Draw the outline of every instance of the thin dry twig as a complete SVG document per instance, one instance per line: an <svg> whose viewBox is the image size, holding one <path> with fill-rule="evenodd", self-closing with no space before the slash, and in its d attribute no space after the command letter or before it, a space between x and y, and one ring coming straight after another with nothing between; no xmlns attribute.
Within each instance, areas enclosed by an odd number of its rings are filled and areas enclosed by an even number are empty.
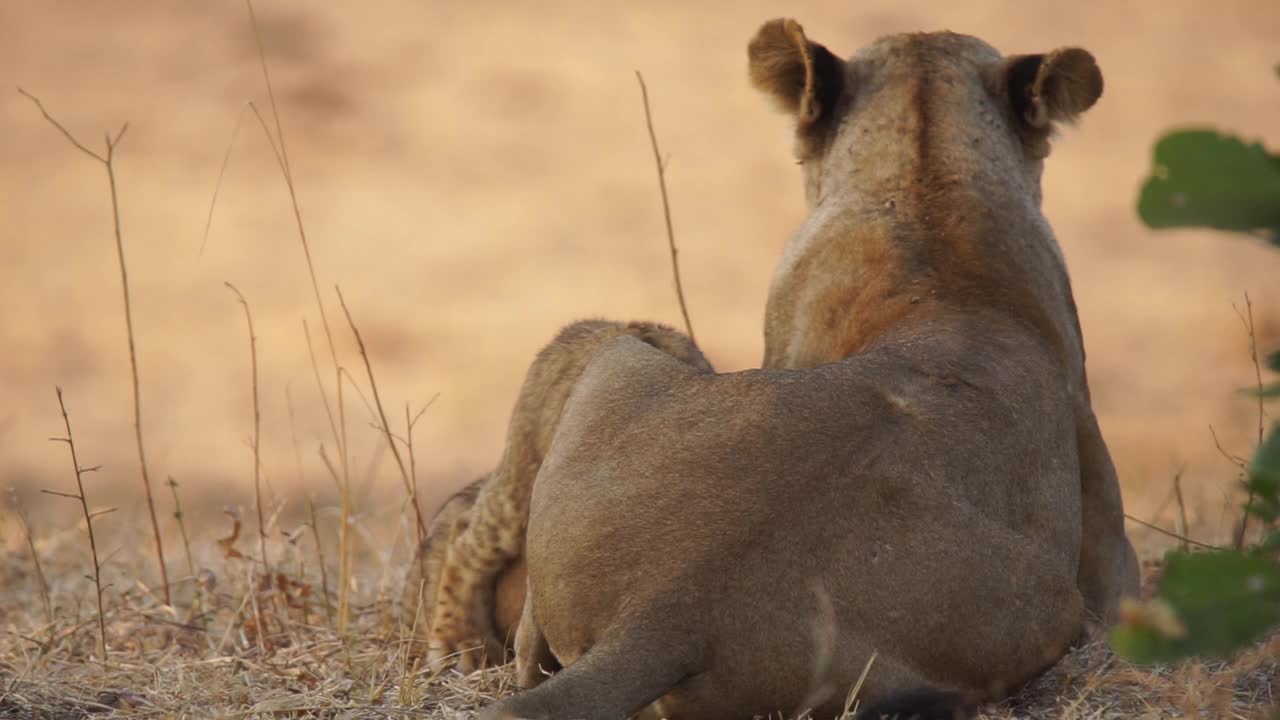
<svg viewBox="0 0 1280 720"><path fill-rule="evenodd" d="M334 485L335 492L341 494L341 480L338 471L329 456L324 444L320 442L317 451L322 463L329 475L331 481Z"/></svg>
<svg viewBox="0 0 1280 720"><path fill-rule="evenodd" d="M178 484L173 476L169 476L167 482L172 494L174 503L174 510L173 515L179 528L184 547L189 575L192 579L196 578L195 566L188 533L178 491Z"/></svg>
<svg viewBox="0 0 1280 720"><path fill-rule="evenodd" d="M304 317L302 325L315 381L320 392L332 434L338 447L339 459L342 465L342 471L338 470L330 460L322 443L319 447L319 454L334 483L342 502L342 519L339 531L339 625L340 631L345 631L345 586L343 582L348 579L347 559L350 551L349 540L350 487L349 468L345 448L345 418L343 414L341 373L343 368L338 367L337 389L338 399L338 407L337 418L332 410L322 381L307 322Z"/></svg>
<svg viewBox="0 0 1280 720"><path fill-rule="evenodd" d="M678 263L678 251L675 240L668 193L665 181L665 172L666 164L662 159L652 119L646 84L641 73L636 69L635 74L638 81L642 97L646 123L656 166L663 208L665 224L677 295L686 330L691 340L696 344L696 340L687 308Z"/></svg>
<svg viewBox="0 0 1280 720"><path fill-rule="evenodd" d="M264 133L265 137L282 174L288 171L287 170L284 159L271 131L257 104L252 101L248 101L247 106L254 115Z"/></svg>
<svg viewBox="0 0 1280 720"><path fill-rule="evenodd" d="M1244 292L1245 309L1243 313L1236 307L1236 312L1240 317L1246 331L1249 342L1249 350L1251 359L1255 372L1255 380L1257 392L1258 417L1257 428L1257 444L1261 445L1265 436L1265 397L1262 377L1260 356L1257 343L1257 337L1250 294Z"/></svg>
<svg viewBox="0 0 1280 720"><path fill-rule="evenodd" d="M235 142L241 127L246 112L250 107L251 103L246 103L240 110L225 149L224 154L212 194L197 258L202 257L210 234L214 213L224 178L234 147ZM270 136L268 132L268 140Z"/></svg>
<svg viewBox="0 0 1280 720"><path fill-rule="evenodd" d="M342 368L338 365L337 390L336 394L339 426L339 453L341 465L341 525L339 531L339 547L338 631L344 638L347 634L350 606L351 564L353 547L351 540L351 490L349 456L346 449L346 429L342 373Z"/></svg>
<svg viewBox="0 0 1280 720"><path fill-rule="evenodd" d="M321 585L325 608L326 617L329 627L333 629L333 608L328 587L327 564L325 558L323 544L319 530L314 498L308 498L309 520L309 526L313 534L321 577Z"/></svg>
<svg viewBox="0 0 1280 720"><path fill-rule="evenodd" d="M1125 512L1124 517L1143 526L1186 544L1194 545L1203 549L1214 550L1220 550L1223 549L1213 545L1200 542L1180 534L1165 529L1159 526L1140 519Z"/></svg>
<svg viewBox="0 0 1280 720"><path fill-rule="evenodd" d="M345 378L348 387L356 393L370 418L370 426L382 433L384 432L377 421L378 415L373 406L360 388L354 376L344 367L339 370L340 378Z"/></svg>
<svg viewBox="0 0 1280 720"><path fill-rule="evenodd" d="M1220 441L1213 426L1209 424L1209 429L1216 448L1221 455L1243 472L1247 466L1247 462L1242 457L1233 454L1226 450Z"/></svg>
<svg viewBox="0 0 1280 720"><path fill-rule="evenodd" d="M101 580L101 566L97 549L97 543L93 527L93 518L101 513L94 513L89 510L83 483L83 474L93 471L98 467L86 468L81 466L78 459L68 413L65 406L61 386L55 389L67 436L63 438L49 438L54 441L67 443L73 466L78 494L73 496L52 491L44 491L51 494L67 497L72 497L79 500L86 524L86 528L94 570L93 580L95 586L98 615L99 637L99 656L104 664L107 660L107 651L105 629L105 615L103 599L103 588Z"/></svg>
<svg viewBox="0 0 1280 720"><path fill-rule="evenodd" d="M296 480L300 488L303 484L303 468L301 452L297 437L295 413L289 382L285 384L285 394L289 425L291 442L295 460L295 466Z"/></svg>
<svg viewBox="0 0 1280 720"><path fill-rule="evenodd" d="M1257 433L1257 445L1261 447L1265 434L1265 397L1256 334L1251 298L1247 292L1244 294L1245 310L1242 314L1239 308L1235 308L1245 328L1249 342L1249 352L1255 372L1258 410ZM1243 548L1255 497L1253 489L1249 487L1244 512L1233 539L1236 550Z"/></svg>
<svg viewBox="0 0 1280 720"><path fill-rule="evenodd" d="M269 574L271 566L266 549L266 526L262 509L260 439L261 433L261 421L256 340L250 307L242 293L231 282L224 282L225 286L234 294L244 310L249 336L251 360L251 379L253 406L254 432L252 446L254 458L254 468L253 472L256 510L259 534L260 553L264 571Z"/></svg>
<svg viewBox="0 0 1280 720"><path fill-rule="evenodd" d="M83 144L61 123L49 113L40 99L20 87L16 90L35 104L45 120L61 133L68 142L83 153L105 165L109 162L108 157L99 154L91 150ZM126 122L116 137L117 143L123 135L128 126ZM110 151L113 144L108 136L108 150Z"/></svg>
<svg viewBox="0 0 1280 720"><path fill-rule="evenodd" d="M251 565L245 564L245 579L256 629L254 636L261 657L267 657L266 637L268 633L267 621L262 610L259 600L260 591L257 587Z"/></svg>
<svg viewBox="0 0 1280 720"><path fill-rule="evenodd" d="M121 279L132 382L135 433L145 497L149 513L166 605L172 605L169 581L144 447L140 402L140 384L127 270L123 242L119 206L119 196L115 174L114 161L115 150L128 128L128 123L124 124L114 138L108 133L105 138L106 154L102 155L91 150L74 137L72 133L49 113L37 97L20 88L18 92L33 102L46 120L64 136L74 147L103 165L107 173L112 205L114 233Z"/></svg>
<svg viewBox="0 0 1280 720"><path fill-rule="evenodd" d="M410 417L410 405L406 401L405 408L406 434L404 441L409 459L409 473L413 488L413 493L416 498L418 492L414 443L414 430L418 421L422 416L434 403L439 396L438 392L424 404L416 414ZM421 547L422 538L418 539Z"/></svg>
<svg viewBox="0 0 1280 720"><path fill-rule="evenodd" d="M847 697L841 717L842 720L850 716L850 713L856 710L858 700L858 696L867 677L878 656L878 650L873 650L858 678Z"/></svg>
<svg viewBox="0 0 1280 720"><path fill-rule="evenodd" d="M1173 488L1177 505L1179 512L1179 533L1185 536L1190 533L1185 502L1182 491L1181 482L1184 471L1181 467L1174 475L1173 480ZM1184 539L1181 543L1181 548L1184 552L1188 550L1188 544Z"/></svg>
<svg viewBox="0 0 1280 720"><path fill-rule="evenodd" d="M330 428L331 433L335 440L338 436L338 430L336 418L324 387L314 349L314 345L309 330L309 325L304 317L302 323L305 338L314 379L320 391L322 402Z"/></svg>
<svg viewBox="0 0 1280 720"><path fill-rule="evenodd" d="M391 451L400 472L406 492L413 507L417 530L417 538L419 545L425 540L426 528L416 491L416 485L411 479L409 472L391 433L388 420L382 403L366 346L339 287L334 286L340 304L357 344L358 350L365 366L377 415Z"/></svg>
<svg viewBox="0 0 1280 720"><path fill-rule="evenodd" d="M278 161L290 198L291 206L315 300L334 367L338 366L336 347L319 287L318 280L301 212L287 151L287 146L260 31L252 0L245 0L257 49L275 129L274 137L268 130L255 104L249 104L262 123Z"/></svg>

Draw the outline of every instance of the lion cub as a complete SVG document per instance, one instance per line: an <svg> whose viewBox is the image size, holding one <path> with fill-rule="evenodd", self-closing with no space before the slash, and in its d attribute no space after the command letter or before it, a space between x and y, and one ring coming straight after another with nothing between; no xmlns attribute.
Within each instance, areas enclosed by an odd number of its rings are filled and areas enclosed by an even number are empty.
<svg viewBox="0 0 1280 720"><path fill-rule="evenodd" d="M403 606L405 620L414 630L416 644L412 654L419 657L430 640L431 623L440 575L450 543L466 526L481 487L492 475L487 473L477 478L448 498L438 509L419 548L404 588ZM491 589L493 598L492 605L493 643L486 643L484 650L495 662L501 660L510 644L501 640L513 637L521 615L525 593L526 574L523 559L519 558L502 570Z"/></svg>
<svg viewBox="0 0 1280 720"><path fill-rule="evenodd" d="M620 337L631 336L700 371L714 372L702 353L686 335L656 323L583 320L564 327L550 343L539 352L528 371L510 420L504 452L496 469L455 494L438 511L406 588L407 617L416 615L419 595L426 605L428 616L419 618L418 627L426 629L429 663L436 665L453 660L462 672L474 671L487 660L503 661L519 616L525 593L523 551L532 485L554 435L561 412L580 375L603 344Z"/></svg>

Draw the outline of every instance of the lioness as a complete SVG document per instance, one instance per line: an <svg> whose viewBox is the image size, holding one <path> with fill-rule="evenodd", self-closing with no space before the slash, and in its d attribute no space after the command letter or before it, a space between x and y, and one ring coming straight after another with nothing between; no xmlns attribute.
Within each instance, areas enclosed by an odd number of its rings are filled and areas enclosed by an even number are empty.
<svg viewBox="0 0 1280 720"><path fill-rule="evenodd" d="M631 337L698 373L714 372L701 352L686 335L658 323L586 320L567 325L539 352L529 368L510 419L504 451L496 470L455 494L438 511L420 553L425 577L412 574L406 588L407 617L417 616L419 594L426 605L426 617L417 617L417 626L427 634L429 663L437 667L449 660L465 673L479 667L484 660L502 661L524 599L524 534L532 485L553 436L562 409L583 369L599 347L618 337Z"/></svg>
<svg viewBox="0 0 1280 720"><path fill-rule="evenodd" d="M1076 48L1006 58L976 38L949 33L887 36L845 62L809 39L794 20L765 23L749 46L751 81L794 115L810 213L776 272L766 312L766 369L721 375L703 374L629 337L601 345L574 388L533 488L526 542L529 590L515 644L523 684L540 683L539 665L565 668L540 685L486 708L483 718L616 720L648 708L655 717L713 720L812 711L833 718L874 650L879 654L862 688L863 700L907 716L947 717L966 711L965 700L1000 698L1053 664L1090 624L1111 621L1120 595L1137 591L1136 561L1123 533L1119 488L1089 404L1081 337L1062 255L1040 209L1040 175L1052 127L1090 108L1102 92L1102 77L1090 53Z"/></svg>

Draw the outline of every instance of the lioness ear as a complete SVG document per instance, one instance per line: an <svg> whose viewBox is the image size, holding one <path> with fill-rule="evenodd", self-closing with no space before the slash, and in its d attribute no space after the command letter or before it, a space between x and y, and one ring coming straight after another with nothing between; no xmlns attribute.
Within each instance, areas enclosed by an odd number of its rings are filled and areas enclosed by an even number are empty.
<svg viewBox="0 0 1280 720"><path fill-rule="evenodd" d="M749 70L752 84L758 89L771 96L780 107L794 116L799 130L805 130L831 111L840 93L843 75L841 61L823 46L809 41L798 23L790 19L774 19L762 25L748 46Z"/></svg>
<svg viewBox="0 0 1280 720"><path fill-rule="evenodd" d="M1094 58L1089 52L1080 48L1062 48L1045 55L1030 55L1010 57L1005 63L1005 79L1014 114L1032 128L1048 130L1053 122L1069 122L1092 106L1103 93L1103 78Z"/></svg>

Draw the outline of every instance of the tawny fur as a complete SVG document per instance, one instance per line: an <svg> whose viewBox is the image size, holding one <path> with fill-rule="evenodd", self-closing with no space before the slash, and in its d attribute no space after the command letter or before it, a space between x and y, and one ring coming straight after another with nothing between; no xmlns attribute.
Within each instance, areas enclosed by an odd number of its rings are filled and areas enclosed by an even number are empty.
<svg viewBox="0 0 1280 720"><path fill-rule="evenodd" d="M452 541L466 526L481 487L492 475L488 474L476 479L448 498L437 510L406 580L403 604L405 621L414 629L413 657L427 656L440 576ZM511 646L523 608L526 577L523 558L518 558L505 567L491 587L484 589L490 597L492 634L484 639L474 638L475 646L487 661L497 665L504 661Z"/></svg>
<svg viewBox="0 0 1280 720"><path fill-rule="evenodd" d="M1137 591L1137 566L1124 529L1118 482L1090 405L1080 330L1062 253L1039 207L1042 160L1054 122L1087 111L1101 92L1101 76L1088 53L1071 49L1014 61L974 38L947 33L888 36L843 63L817 62L828 54L791 21L773 21L751 43L752 80L795 115L810 217L785 249L766 302L764 369L710 376L628 337L598 347L565 406L533 487L525 545L529 589L516 640L521 682L540 682L532 663L563 668L548 680L486 709L481 718L616 720L633 715L711 720L812 712L834 718L873 651L879 654L862 688L863 702L911 711L913 697L937 716L967 712L967 701L1001 698L1057 661L1079 637L1113 621L1120 597ZM834 98L809 96L838 87Z"/></svg>
<svg viewBox="0 0 1280 720"><path fill-rule="evenodd" d="M504 453L493 473L478 480L442 507L440 516L434 521L426 559L428 582L423 598L434 598L428 625L428 661L436 665L449 661L465 672L479 668L484 661L502 662L523 603L523 547L532 485L557 427L559 415L585 365L600 346L621 336L637 339L701 373L713 370L689 337L657 323L587 320L568 325L538 354L527 373L510 421ZM448 536L448 543L438 543L439 536Z"/></svg>

